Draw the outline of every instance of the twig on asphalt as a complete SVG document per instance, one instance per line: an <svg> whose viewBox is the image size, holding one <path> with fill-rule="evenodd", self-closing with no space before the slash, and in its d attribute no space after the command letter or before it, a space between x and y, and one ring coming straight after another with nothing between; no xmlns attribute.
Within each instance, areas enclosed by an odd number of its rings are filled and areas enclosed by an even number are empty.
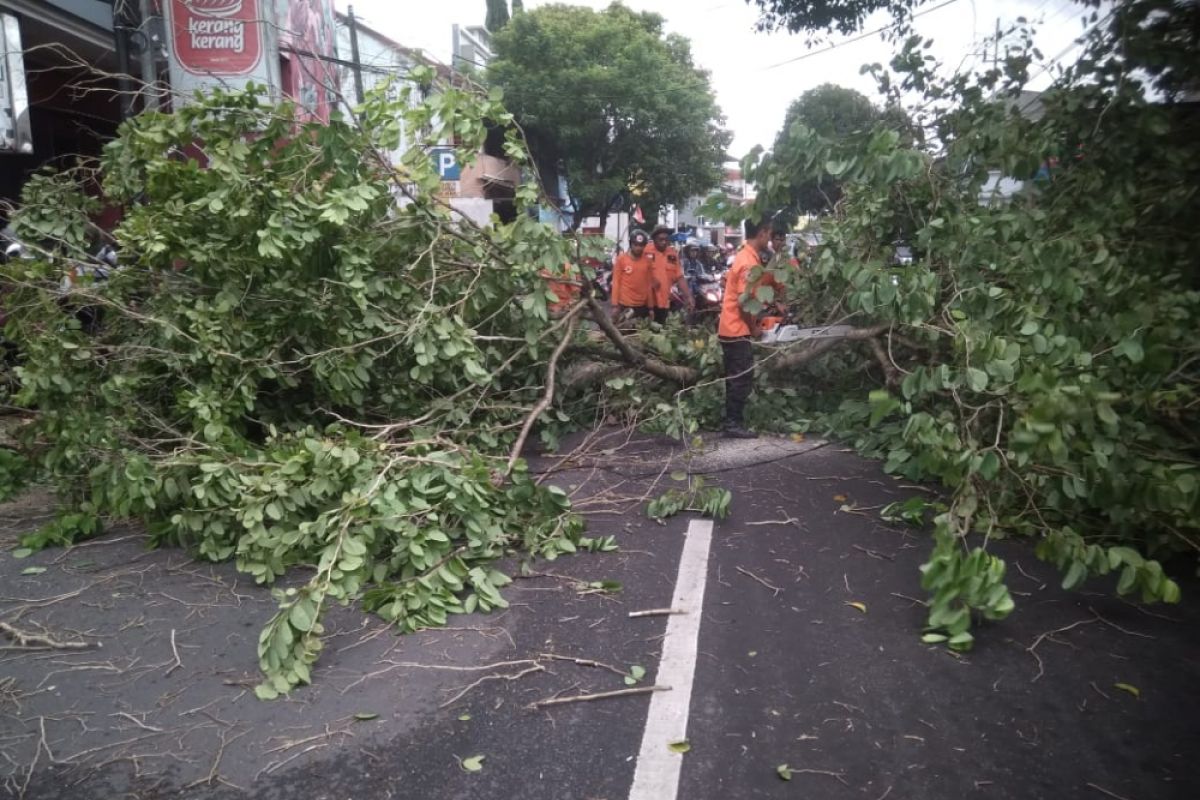
<svg viewBox="0 0 1200 800"><path fill-rule="evenodd" d="M886 554L882 554L868 548L853 543L852 547L862 552L873 559L882 560L894 560L895 556Z"/></svg>
<svg viewBox="0 0 1200 800"><path fill-rule="evenodd" d="M1042 581L1026 572L1018 562L1014 561L1014 565L1020 574L1034 583L1039 583L1038 592L1046 588L1047 584L1046 582Z"/></svg>
<svg viewBox="0 0 1200 800"><path fill-rule="evenodd" d="M1093 615L1092 619L1080 620L1060 628L1044 632L1038 636L1026 650L1034 657L1038 665L1038 672L1030 682L1036 682L1044 675L1044 664L1036 649L1044 640L1058 633L1062 633L1083 625L1099 622L1112 628L1126 635L1142 638L1152 639L1156 637L1127 629L1108 620L1097 613L1092 607L1087 608Z"/></svg>
<svg viewBox="0 0 1200 800"><path fill-rule="evenodd" d="M495 680L515 681L531 673L544 671L544 666L538 663L511 674L497 673L483 676L464 687L443 703L438 708L445 708L456 702L473 689L486 681Z"/></svg>
<svg viewBox="0 0 1200 800"><path fill-rule="evenodd" d="M1129 800L1129 799L1104 788L1092 782L1087 782L1086 786L1102 793L1116 800Z"/></svg>
<svg viewBox="0 0 1200 800"><path fill-rule="evenodd" d="M1094 623L1098 621L1095 617L1091 619L1080 620L1065 626L1044 632L1038 635L1032 644L1025 649L1034 657L1037 663L1038 669L1037 673L1031 680L1031 682L1037 682L1044 674L1044 663L1037 651L1037 647L1046 639L1058 633L1062 633L1073 629L1080 626Z"/></svg>
<svg viewBox="0 0 1200 800"><path fill-rule="evenodd" d="M1099 688L1095 681L1091 681L1090 684L1091 688L1098 693L1098 694L1106 699L1111 699L1110 695L1109 695Z"/></svg>
<svg viewBox="0 0 1200 800"><path fill-rule="evenodd" d="M1100 622L1124 634L1140 638L1150 639L1154 639L1154 636L1130 630L1114 623L1100 615L1096 610L1089 605L1088 609L1096 618Z"/></svg>
<svg viewBox="0 0 1200 800"><path fill-rule="evenodd" d="M172 651L174 658L174 662L170 665L165 674L168 678L174 671L183 667L176 643L176 630L171 628L170 635L170 642Z"/></svg>
<svg viewBox="0 0 1200 800"><path fill-rule="evenodd" d="M529 704L526 708L533 709L578 702L583 702L644 694L661 691L672 690L669 686L654 685L641 687L589 694L547 698Z"/></svg>
<svg viewBox="0 0 1200 800"><path fill-rule="evenodd" d="M772 584L756 575L752 572L738 565L735 570L749 577L773 592L773 595L776 596L783 591L783 589Z"/></svg>
<svg viewBox="0 0 1200 800"><path fill-rule="evenodd" d="M667 608L658 608L631 612L627 613L629 618L640 618L667 615L685 614L687 612L681 609Z"/></svg>
<svg viewBox="0 0 1200 800"><path fill-rule="evenodd" d="M153 726L147 724L138 719L133 715L126 712L119 712L109 715L126 718L139 727L145 730L158 733L162 733L164 729Z"/></svg>
<svg viewBox="0 0 1200 800"><path fill-rule="evenodd" d="M539 659L548 659L568 662L583 666L604 669L614 673L624 678L631 678L630 673L608 664L591 659L560 655L551 653L543 653L538 656Z"/></svg>
<svg viewBox="0 0 1200 800"><path fill-rule="evenodd" d="M451 671L458 672L480 672L510 666L529 666L539 663L532 659L521 659L476 666L448 665L427 664L416 662L382 661L388 666L363 675L340 690L340 694L344 694L356 686L369 679L381 676L401 668Z"/></svg>
<svg viewBox="0 0 1200 800"><path fill-rule="evenodd" d="M844 785L849 786L848 782L844 779L844 773L827 770L804 768L788 768L792 774L810 774L823 775L834 778Z"/></svg>
<svg viewBox="0 0 1200 800"><path fill-rule="evenodd" d="M843 575L844 583L847 593L853 593L850 587L848 580L848 576L845 572Z"/></svg>
<svg viewBox="0 0 1200 800"><path fill-rule="evenodd" d="M47 634L42 634L18 628L6 622L0 622L0 630L21 647L41 647L53 649L85 649L102 647L102 642L68 641L60 641Z"/></svg>
<svg viewBox="0 0 1200 800"><path fill-rule="evenodd" d="M898 598L907 600L916 605L927 606L928 602L904 594L893 592L889 592L890 595Z"/></svg>
<svg viewBox="0 0 1200 800"><path fill-rule="evenodd" d="M799 519L789 516L781 520L770 520L754 521L743 523L747 526L785 525L794 524L799 525Z"/></svg>
<svg viewBox="0 0 1200 800"><path fill-rule="evenodd" d="M885 800L891 793L893 789L893 786L889 785L883 794L875 800Z"/></svg>
<svg viewBox="0 0 1200 800"><path fill-rule="evenodd" d="M211 785L214 780L218 780L218 770L227 746L231 743L251 732L252 728L248 729L230 738L226 738L226 732L224 729L220 730L220 745L208 774L205 778L198 779L187 785L184 790L189 790L199 785Z"/></svg>

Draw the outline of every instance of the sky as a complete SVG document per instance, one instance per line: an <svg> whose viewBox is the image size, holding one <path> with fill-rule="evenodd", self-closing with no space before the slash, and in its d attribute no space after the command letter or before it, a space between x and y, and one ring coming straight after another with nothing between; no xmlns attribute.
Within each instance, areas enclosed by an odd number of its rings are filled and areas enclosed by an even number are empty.
<svg viewBox="0 0 1200 800"><path fill-rule="evenodd" d="M657 12L666 18L665 29L690 38L695 62L710 73L710 80L734 138L730 153L739 158L756 145L771 146L790 102L805 91L828 81L875 96L874 81L858 72L864 63L886 62L890 52L877 35L846 44L838 44L848 38L835 34L824 44L808 48L802 35L756 32L757 11L743 0L624 0L634 10ZM1072 44L1082 30L1080 20L1085 8L1069 0L945 0L927 2L916 22L917 31L935 42L930 52L949 67L979 65L985 38L994 32L998 18L1003 29L1022 16L1032 21L1044 20L1034 42L1047 58L1069 64L1076 51ZM440 61L450 63L452 24L482 25L487 0L335 0L340 11L351 4L362 21L404 45L419 48ZM867 20L864 30L871 31L891 22L883 11ZM572 4L599 9L609 6L609 0L573 0ZM1036 76L1031 88L1045 88L1051 79L1052 70ZM544 0L525 0L526 11L548 3ZM803 59L783 64L802 55Z"/></svg>

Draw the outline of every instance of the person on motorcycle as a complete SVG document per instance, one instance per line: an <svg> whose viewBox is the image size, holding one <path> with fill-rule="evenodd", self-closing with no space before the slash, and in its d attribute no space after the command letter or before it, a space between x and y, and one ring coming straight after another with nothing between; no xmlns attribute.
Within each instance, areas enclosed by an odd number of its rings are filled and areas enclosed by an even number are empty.
<svg viewBox="0 0 1200 800"><path fill-rule="evenodd" d="M652 233L654 248L650 254L653 260L652 275L652 306L655 323L665 324L671 307L671 291L673 286L677 286L689 313L694 312L695 304L690 288L685 279L678 252L670 243L671 228L659 224Z"/></svg>
<svg viewBox="0 0 1200 800"><path fill-rule="evenodd" d="M612 317L615 323L624 317L645 318L649 316L652 299L652 260L648 251L649 236L642 230L633 230L629 236L630 250L618 255L612 271L611 294Z"/></svg>
<svg viewBox="0 0 1200 800"><path fill-rule="evenodd" d="M687 242L684 251L682 261L682 265L685 276L691 279L707 272L707 270L703 260L699 241L691 237Z"/></svg>

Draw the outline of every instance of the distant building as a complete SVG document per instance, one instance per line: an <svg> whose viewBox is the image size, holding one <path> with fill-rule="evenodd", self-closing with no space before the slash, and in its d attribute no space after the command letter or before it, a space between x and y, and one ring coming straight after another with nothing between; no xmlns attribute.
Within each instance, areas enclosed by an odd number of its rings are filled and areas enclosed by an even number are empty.
<svg viewBox="0 0 1200 800"><path fill-rule="evenodd" d="M452 68L459 72L470 73L486 66L492 58L491 33L482 25L463 26L456 24L452 26Z"/></svg>
<svg viewBox="0 0 1200 800"><path fill-rule="evenodd" d="M698 210L708 202L710 196L692 197L680 207L676 216L677 225L696 229L697 237L709 243L720 246L727 243L740 244L742 237L740 226L729 226L723 219L703 216ZM735 167L726 167L721 189L730 207L740 207L753 202L756 196L752 185L746 181L740 169Z"/></svg>

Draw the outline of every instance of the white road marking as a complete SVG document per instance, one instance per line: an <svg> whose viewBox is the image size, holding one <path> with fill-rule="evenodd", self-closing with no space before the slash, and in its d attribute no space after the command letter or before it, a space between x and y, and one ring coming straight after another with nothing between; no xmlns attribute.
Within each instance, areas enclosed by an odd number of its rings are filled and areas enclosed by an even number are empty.
<svg viewBox="0 0 1200 800"><path fill-rule="evenodd" d="M689 524L681 557L671 607L686 612L670 616L663 641L661 658L655 683L672 687L671 691L657 693L652 696L631 790L628 800L676 800L683 755L670 749L669 744L687 739L687 726L697 655L697 650L713 525L709 520L693 520Z"/></svg>

